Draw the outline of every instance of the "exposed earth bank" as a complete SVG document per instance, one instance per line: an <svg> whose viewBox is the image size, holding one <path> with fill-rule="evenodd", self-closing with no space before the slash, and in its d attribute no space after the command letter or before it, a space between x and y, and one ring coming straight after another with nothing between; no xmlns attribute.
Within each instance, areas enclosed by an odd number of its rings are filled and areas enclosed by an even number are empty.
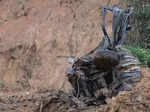
<svg viewBox="0 0 150 112"><path fill-rule="evenodd" d="M43 0L0 0L0 112L61 112L59 111L66 112L68 111L73 112L83 111L88 112L96 112L94 111L103 112L149 112L150 108L150 85L149 81L150 77L149 74L150 70L147 68L142 68L143 79L135 86L131 92L122 92L116 97L112 98L112 100L108 100L108 104L100 107L94 107L83 110L81 108L82 104L77 104L77 101L67 94L63 92L58 92L58 90L62 85L65 79L65 70L68 65L63 58L57 58L60 56L81 56L97 46L103 35L100 27L101 17L99 8L103 5L112 6L115 4L120 4L113 0ZM111 15L107 14L106 20L108 32L111 34ZM67 81L63 90L68 93L71 87Z"/></svg>
<svg viewBox="0 0 150 112"><path fill-rule="evenodd" d="M91 0L93 1L86 0L82 1L82 0L34 0L1 0L0 3L0 50L0 83L3 89L12 90L32 89L49 88L58 88L61 86L65 76L65 71L67 64L64 58L58 58L58 56L81 56L86 53L95 48L101 40L103 35L101 31L100 24L101 20L100 11L100 6L105 5L111 6L118 3L114 0ZM107 17L106 23L107 21L108 32L111 33L111 15ZM69 87L69 85L66 86Z"/></svg>

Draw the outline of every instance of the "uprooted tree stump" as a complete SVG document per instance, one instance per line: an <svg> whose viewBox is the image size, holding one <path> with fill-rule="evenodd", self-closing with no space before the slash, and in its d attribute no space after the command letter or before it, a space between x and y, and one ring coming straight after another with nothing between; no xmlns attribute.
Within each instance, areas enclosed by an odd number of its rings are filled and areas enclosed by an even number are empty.
<svg viewBox="0 0 150 112"><path fill-rule="evenodd" d="M102 29L104 33L104 41L99 44L96 48L87 54L78 58L70 58L72 57L66 58L68 62L72 63L72 67L68 68L67 69L67 77L73 88L73 95L79 99L79 100L84 102L87 106L91 105L95 105L106 104L107 99L117 95L120 92L118 91L131 90L132 86L132 84L140 80L140 69L138 60L133 56L132 55L132 54L122 47L123 40L125 39L125 35L126 31L131 29L129 25L128 24L128 18L132 11L132 9L124 10L120 9L115 6L113 8L111 7L102 7ZM112 31L112 42L107 33L105 27L104 21L104 17L105 9L109 10L113 12Z"/></svg>

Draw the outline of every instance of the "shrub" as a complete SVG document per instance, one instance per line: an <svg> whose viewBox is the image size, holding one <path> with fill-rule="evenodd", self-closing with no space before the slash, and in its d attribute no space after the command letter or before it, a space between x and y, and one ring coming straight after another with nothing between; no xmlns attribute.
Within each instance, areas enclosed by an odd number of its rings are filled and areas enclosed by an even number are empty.
<svg viewBox="0 0 150 112"><path fill-rule="evenodd" d="M132 54L133 55L137 58L138 58L138 59L141 63L143 65L148 65L149 67L150 59L150 49L138 48L133 47L129 46L124 46L124 48L128 49Z"/></svg>
<svg viewBox="0 0 150 112"><path fill-rule="evenodd" d="M128 36L125 42L126 45L131 45L132 47L133 43L137 46L141 48L141 47L144 48L150 48L150 0L127 0L127 7L133 7L134 10L131 16L130 17L130 25L132 25L132 29L129 33L128 31Z"/></svg>

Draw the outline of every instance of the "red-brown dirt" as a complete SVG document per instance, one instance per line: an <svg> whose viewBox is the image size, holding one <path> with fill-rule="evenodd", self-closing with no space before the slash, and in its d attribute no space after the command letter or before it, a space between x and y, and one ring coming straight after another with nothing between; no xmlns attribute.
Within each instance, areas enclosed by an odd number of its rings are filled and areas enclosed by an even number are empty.
<svg viewBox="0 0 150 112"><path fill-rule="evenodd" d="M41 0L1 0L0 3L1 7L0 8L0 46L1 58L0 62L2 67L0 69L0 78L2 83L8 90L17 89L21 89L30 88L34 89L47 88L59 88L62 84L64 80L65 75L65 71L67 64L63 58L59 58L56 56L80 56L92 49L95 48L103 36L101 31L100 24L101 20L100 15L100 6L105 5L111 6L116 3L112 0L101 1L97 0L88 1L88 0L83 1L79 0ZM33 56L27 56L29 55L26 50L30 51L30 47L36 46ZM110 26L111 20L110 16L107 20L108 26ZM111 27L108 27L109 32L111 32ZM15 59L11 56L11 55L15 55ZM27 61L26 58L32 58ZM22 46L22 48L18 48L18 46ZM11 51L12 47L14 50Z"/></svg>
<svg viewBox="0 0 150 112"><path fill-rule="evenodd" d="M112 6L115 4L119 4L114 0L0 0L0 91L0 112L37 112L37 110L41 112L39 106L42 106L41 101L46 99L50 100L51 93L44 90L55 89L59 89L65 79L65 70L68 65L63 58L58 58L58 56L81 56L97 46L103 35L101 31L100 24L101 20L100 11L100 6L105 5ZM150 108L149 104L150 98L149 89L150 91L149 74L150 70L147 68L142 68L143 77L140 83L137 84L133 89L133 91L127 92L122 92L116 97L109 101L107 105L105 105L100 108L86 110L86 111L93 112L97 111L102 112L149 112ZM106 21L109 34L111 34L111 15L107 15L107 20ZM68 92L71 87L66 80L65 86L63 89ZM58 112L62 109L60 107L58 110L55 107L53 110L49 110L48 112ZM68 110L65 110L68 105L66 102L65 109L62 111L66 112ZM50 106L51 108L55 103ZM44 112L47 112L45 109Z"/></svg>
<svg viewBox="0 0 150 112"><path fill-rule="evenodd" d="M150 84L149 80L150 78L149 74L150 70L149 68L142 68L142 78L141 82L134 86L132 91L128 91L120 92L118 96L112 98L111 101L109 98L107 101L108 104L99 106L97 107L91 107L84 109L76 108L76 105L72 103L72 100L76 102L76 103L79 102L75 100L70 97L66 94L64 93L46 89L41 89L37 91L36 90L22 91L15 93L7 93L3 94L2 92L0 95L0 112L61 112L110 112L149 112L150 108L150 94L149 90ZM82 108L82 102L81 104L79 103Z"/></svg>

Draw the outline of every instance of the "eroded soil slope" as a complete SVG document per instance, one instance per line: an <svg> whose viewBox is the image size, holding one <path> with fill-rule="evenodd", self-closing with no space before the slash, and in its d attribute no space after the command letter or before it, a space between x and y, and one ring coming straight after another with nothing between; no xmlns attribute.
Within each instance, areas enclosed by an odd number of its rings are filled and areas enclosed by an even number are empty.
<svg viewBox="0 0 150 112"><path fill-rule="evenodd" d="M88 112L136 112L149 112L150 108L150 87L150 76L149 74L150 70L146 68L142 68L143 77L140 83L134 86L133 91L127 92L122 92L111 100L108 99L107 104L99 107L83 108L84 104L66 93L50 89L59 89L61 86L65 78L65 70L68 65L63 58L58 58L58 56L80 56L95 48L102 36L103 36L100 27L100 11L99 7L103 5L107 5L111 6L118 3L114 0L0 0L0 112L61 112L68 112L66 111L75 112L81 112L79 111ZM108 32L111 33L111 16L107 16L107 24ZM66 81L64 89L66 92L70 86Z"/></svg>
<svg viewBox="0 0 150 112"><path fill-rule="evenodd" d="M67 64L63 58L58 58L58 56L80 56L84 54L90 50L96 47L100 40L103 35L101 31L100 24L101 20L100 15L100 6L105 5L111 6L118 3L113 0L77 0L14 0L1 0L0 3L0 85L1 89L14 91L18 90L27 89L54 88L58 88L62 85L65 75L65 71ZM111 16L106 20L107 22L108 32L111 32ZM66 84L68 88L70 86Z"/></svg>

